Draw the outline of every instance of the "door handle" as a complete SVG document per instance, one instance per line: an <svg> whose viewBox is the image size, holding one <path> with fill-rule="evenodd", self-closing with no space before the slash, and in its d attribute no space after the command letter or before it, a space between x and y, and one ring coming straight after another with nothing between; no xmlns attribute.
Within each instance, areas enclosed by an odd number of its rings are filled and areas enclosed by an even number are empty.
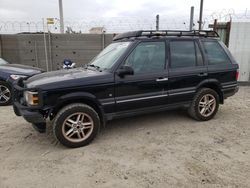
<svg viewBox="0 0 250 188"><path fill-rule="evenodd" d="M157 82L168 81L168 78L157 78L156 80Z"/></svg>
<svg viewBox="0 0 250 188"><path fill-rule="evenodd" d="M207 76L209 74L204 72L202 73L200 73L197 75L202 77L203 76Z"/></svg>

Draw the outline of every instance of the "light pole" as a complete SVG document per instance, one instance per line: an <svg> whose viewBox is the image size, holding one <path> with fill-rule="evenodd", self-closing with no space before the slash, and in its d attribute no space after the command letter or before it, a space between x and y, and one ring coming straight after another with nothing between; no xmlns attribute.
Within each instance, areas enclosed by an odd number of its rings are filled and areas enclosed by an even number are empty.
<svg viewBox="0 0 250 188"><path fill-rule="evenodd" d="M62 0L59 0L59 7L60 21L60 33L64 33L64 27L63 12L63 7Z"/></svg>

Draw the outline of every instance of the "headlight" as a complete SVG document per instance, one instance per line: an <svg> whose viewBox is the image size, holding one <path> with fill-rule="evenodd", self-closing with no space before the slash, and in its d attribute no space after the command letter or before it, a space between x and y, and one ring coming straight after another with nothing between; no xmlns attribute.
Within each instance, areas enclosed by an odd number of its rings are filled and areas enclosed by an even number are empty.
<svg viewBox="0 0 250 188"><path fill-rule="evenodd" d="M16 80L20 78L26 78L28 76L22 75L16 75L12 74L14 75L10 75L10 79L11 78L14 80Z"/></svg>
<svg viewBox="0 0 250 188"><path fill-rule="evenodd" d="M38 98L38 92L25 91L24 93L24 97L27 104L30 105L35 106L33 105L38 105L38 101L39 103Z"/></svg>

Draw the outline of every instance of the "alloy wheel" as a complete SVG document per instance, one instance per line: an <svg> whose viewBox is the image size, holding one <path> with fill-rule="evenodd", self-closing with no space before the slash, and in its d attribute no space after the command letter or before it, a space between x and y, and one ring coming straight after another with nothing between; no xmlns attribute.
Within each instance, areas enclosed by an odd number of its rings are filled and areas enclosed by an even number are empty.
<svg viewBox="0 0 250 188"><path fill-rule="evenodd" d="M0 103L5 104L3 103L7 103L10 99L11 97L11 93L9 89L9 88L3 85L0 85Z"/></svg>
<svg viewBox="0 0 250 188"><path fill-rule="evenodd" d="M94 123L92 118L87 114L86 113L78 112L79 113L75 113L67 117L63 124L62 128L62 132L65 138L70 141L73 142L81 142L85 140L90 136L92 132L94 127Z"/></svg>
<svg viewBox="0 0 250 188"><path fill-rule="evenodd" d="M211 115L212 115L216 108L216 100L214 96L210 94L207 94L205 95L200 99L198 108L199 112L202 116L207 117Z"/></svg>

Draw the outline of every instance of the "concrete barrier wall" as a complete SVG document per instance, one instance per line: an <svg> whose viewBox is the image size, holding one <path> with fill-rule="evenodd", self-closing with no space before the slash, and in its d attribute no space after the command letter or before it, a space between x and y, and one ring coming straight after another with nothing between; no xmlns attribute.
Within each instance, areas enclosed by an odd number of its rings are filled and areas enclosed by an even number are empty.
<svg viewBox="0 0 250 188"><path fill-rule="evenodd" d="M60 68L62 61L66 58L73 60L79 66L87 63L94 57L106 46L112 42L113 34L46 34L45 36L46 40L46 44L48 64L48 70L55 70ZM45 71L47 68L45 50L44 34L18 34L14 35L0 35L0 56L10 62L20 64L28 65L43 68Z"/></svg>

